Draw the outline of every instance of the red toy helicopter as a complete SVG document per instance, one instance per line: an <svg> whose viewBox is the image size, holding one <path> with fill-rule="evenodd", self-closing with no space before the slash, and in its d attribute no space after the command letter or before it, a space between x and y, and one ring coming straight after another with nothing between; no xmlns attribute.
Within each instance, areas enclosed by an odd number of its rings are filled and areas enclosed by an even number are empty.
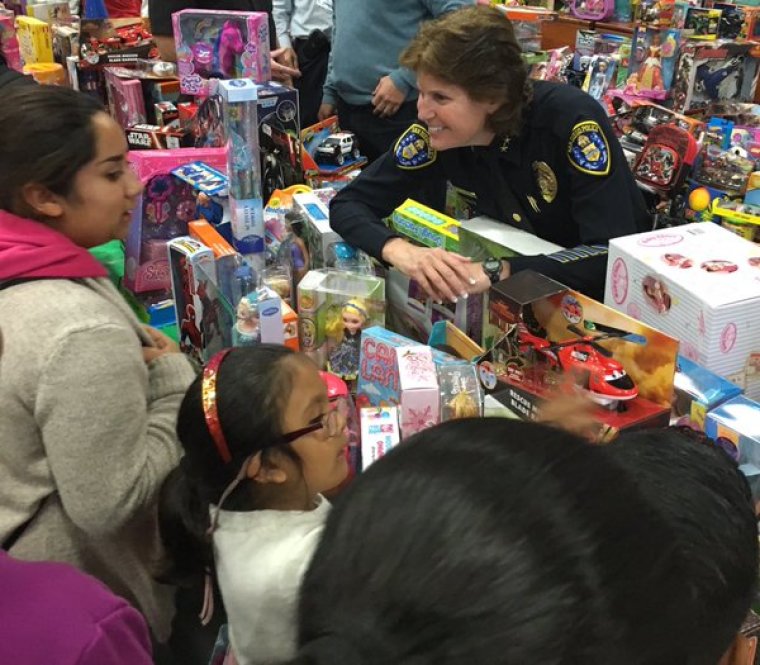
<svg viewBox="0 0 760 665"><path fill-rule="evenodd" d="M619 361L613 358L611 352L599 344L602 339L625 338L629 341L637 342L636 336L625 331L605 326L591 324L595 330L600 330L602 334L593 335L573 325L568 325L568 330L579 337L558 342L552 342L532 332L525 323L521 322L511 329L494 349L492 356L497 374L504 374L513 381L521 382L525 380L529 368L535 368L542 364L548 369L572 377L572 384L587 392L593 401L609 409L626 410L625 402L638 397L638 388Z"/></svg>

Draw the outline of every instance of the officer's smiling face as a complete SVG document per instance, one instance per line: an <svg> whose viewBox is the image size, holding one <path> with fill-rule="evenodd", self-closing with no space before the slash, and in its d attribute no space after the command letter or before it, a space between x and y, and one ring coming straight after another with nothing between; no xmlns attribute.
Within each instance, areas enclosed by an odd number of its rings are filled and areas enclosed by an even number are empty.
<svg viewBox="0 0 760 665"><path fill-rule="evenodd" d="M494 137L494 132L487 127L487 118L501 105L497 102L485 102L473 100L462 87L441 80L432 75L420 71L417 75L417 82L419 91L418 106L418 117L428 125L431 147L437 151L466 146L490 144Z"/></svg>

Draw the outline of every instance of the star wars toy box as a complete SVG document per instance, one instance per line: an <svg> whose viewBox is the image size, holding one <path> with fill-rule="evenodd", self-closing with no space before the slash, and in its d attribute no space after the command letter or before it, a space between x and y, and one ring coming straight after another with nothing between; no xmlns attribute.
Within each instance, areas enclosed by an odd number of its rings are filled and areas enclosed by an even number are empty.
<svg viewBox="0 0 760 665"><path fill-rule="evenodd" d="M414 341L380 327L371 327L362 332L356 403L359 408L369 406L399 405L400 410L402 436L407 436L414 432L437 423L440 417L439 390L436 370L444 366L469 367L470 363L438 350L417 345Z"/></svg>
<svg viewBox="0 0 760 665"><path fill-rule="evenodd" d="M672 424L689 426L699 431L704 431L705 419L708 412L724 402L741 394L741 388L683 356L679 355L674 380L674 398L671 418Z"/></svg>
<svg viewBox="0 0 760 665"><path fill-rule="evenodd" d="M753 100L756 88L758 71L758 59L754 54L757 45L753 43L742 43L719 40L711 43L688 43L682 46L675 80L672 87L673 109L680 113L702 109L716 101L748 102Z"/></svg>
<svg viewBox="0 0 760 665"><path fill-rule="evenodd" d="M533 271L521 271L491 287L489 307L490 322L502 331L502 335L478 363L480 377L485 389L524 419L534 419L544 401L557 394L584 394L597 405L593 415L599 423L598 440L606 440L623 428L663 426L669 423L678 342L673 338Z"/></svg>
<svg viewBox="0 0 760 665"><path fill-rule="evenodd" d="M744 396L737 396L714 409L707 414L705 422L705 434L712 439L739 464L739 468L747 478L755 501L760 500L760 404Z"/></svg>
<svg viewBox="0 0 760 665"><path fill-rule="evenodd" d="M224 347L223 328L219 319L219 305L212 301L209 295L209 291L216 279L214 251L200 242L188 236L171 239L167 244L172 289L174 297L180 348L183 352L202 363Z"/></svg>
<svg viewBox="0 0 760 665"><path fill-rule="evenodd" d="M435 248L441 247L449 251L459 252L459 230L461 223L454 219L436 211L411 199L407 199L403 204L394 210L390 218L390 226L396 231L419 245Z"/></svg>
<svg viewBox="0 0 760 665"><path fill-rule="evenodd" d="M309 271L298 285L299 338L302 351L312 358L320 368L327 369L345 379L355 379L358 368L361 330L368 327L385 325L385 283L382 278L327 269Z"/></svg>
<svg viewBox="0 0 760 665"><path fill-rule="evenodd" d="M327 176L338 176L366 165L368 159L361 154L361 148L355 135L351 132L344 132L340 130L337 116L333 116L301 130L302 156L302 162L304 173L308 175L317 174Z"/></svg>
<svg viewBox="0 0 760 665"><path fill-rule="evenodd" d="M371 464L382 457L399 444L400 440L400 435L398 417L398 407L394 406L381 406L360 408L361 453L362 469L366 470Z"/></svg>
<svg viewBox="0 0 760 665"><path fill-rule="evenodd" d="M268 18L267 13L187 9L172 14L178 69L182 94L208 96L210 79L250 79L260 84L271 80L271 73Z"/></svg>
<svg viewBox="0 0 760 665"><path fill-rule="evenodd" d="M760 308L760 247L715 224L696 223L610 240L605 297L606 304L681 340L680 354L740 386L751 399L760 398L760 326L757 321Z"/></svg>
<svg viewBox="0 0 760 665"><path fill-rule="evenodd" d="M172 170L190 162L201 161L220 171L226 171L226 151L222 149L187 149L176 150L134 151L128 152L128 160L144 187L135 207L126 245L126 264L124 286L134 293L168 291L171 285L167 261L166 242L172 238L188 235L187 223L196 219L196 194L191 186L172 175Z"/></svg>

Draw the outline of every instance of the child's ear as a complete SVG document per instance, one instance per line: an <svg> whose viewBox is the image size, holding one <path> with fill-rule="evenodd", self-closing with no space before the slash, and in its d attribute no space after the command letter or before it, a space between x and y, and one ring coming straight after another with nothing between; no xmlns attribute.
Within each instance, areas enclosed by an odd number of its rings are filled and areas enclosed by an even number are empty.
<svg viewBox="0 0 760 665"><path fill-rule="evenodd" d="M251 460L248 465L246 474L248 478L255 482L262 484L282 484L288 481L288 475L284 467L279 463L278 456L274 455L269 455L266 460L262 460L262 453L258 452Z"/></svg>
<svg viewBox="0 0 760 665"><path fill-rule="evenodd" d="M35 183L30 183L23 186L21 190L21 196L23 203L31 209L36 217L41 217L51 219L56 219L63 214L63 208L61 204L61 198L51 192L45 186Z"/></svg>

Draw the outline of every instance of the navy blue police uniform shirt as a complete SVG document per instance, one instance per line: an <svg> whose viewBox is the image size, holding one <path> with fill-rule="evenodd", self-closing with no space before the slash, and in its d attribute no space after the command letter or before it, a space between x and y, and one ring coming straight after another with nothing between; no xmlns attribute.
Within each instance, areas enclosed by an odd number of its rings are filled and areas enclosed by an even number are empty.
<svg viewBox="0 0 760 665"><path fill-rule="evenodd" d="M568 249L549 255L512 257L508 259L512 273L531 268L595 298L602 300L607 260L607 244L610 239L651 229L651 218L604 111L597 101L575 87L564 84L536 81L519 135L511 138L496 137L490 146L457 148L436 153L429 146L427 130L422 124L412 126L400 137L395 146L334 198L331 204L331 225L345 240L379 259L385 242L397 235L381 222L401 203L435 181L447 180L476 197L476 211Z"/></svg>
<svg viewBox="0 0 760 665"><path fill-rule="evenodd" d="M174 12L187 9L193 9L227 11L250 11L267 12L269 16L269 27L270 49L276 48L276 33L272 15L272 0L149 0L149 15L153 34L160 36L172 36L173 32L171 16Z"/></svg>

